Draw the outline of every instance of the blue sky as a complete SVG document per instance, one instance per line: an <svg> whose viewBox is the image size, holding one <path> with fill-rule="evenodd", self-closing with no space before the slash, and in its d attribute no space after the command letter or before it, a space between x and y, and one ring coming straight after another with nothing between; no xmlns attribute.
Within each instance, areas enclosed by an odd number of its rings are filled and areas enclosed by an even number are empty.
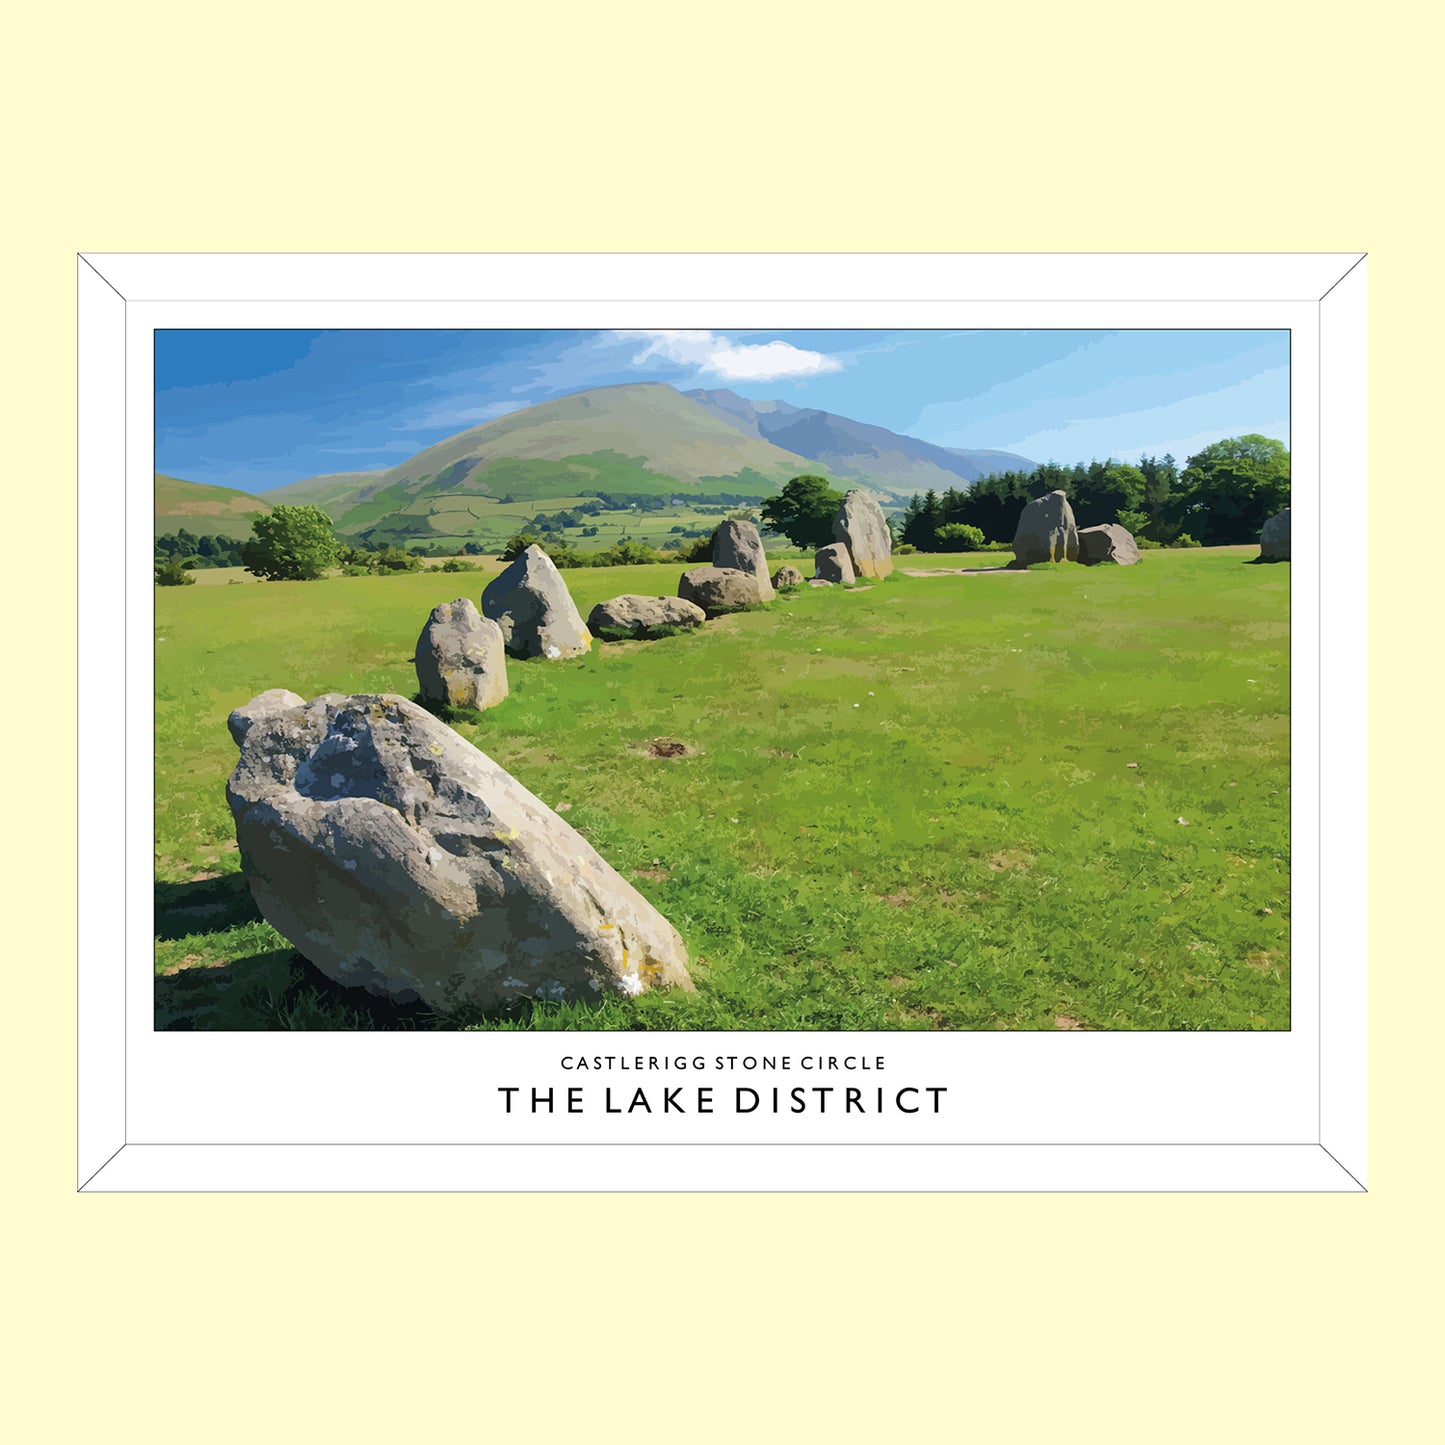
<svg viewBox="0 0 1445 1445"><path fill-rule="evenodd" d="M1039 461L1072 462L1170 452L1179 460L1219 437L1258 431L1289 443L1288 332L1279 331L528 331L169 331L156 332L156 470L186 479L259 491L321 473L389 468L438 440L519 408L585 388L627 381L662 381L684 390L701 387L828 410L946 446L1005 449Z"/></svg>

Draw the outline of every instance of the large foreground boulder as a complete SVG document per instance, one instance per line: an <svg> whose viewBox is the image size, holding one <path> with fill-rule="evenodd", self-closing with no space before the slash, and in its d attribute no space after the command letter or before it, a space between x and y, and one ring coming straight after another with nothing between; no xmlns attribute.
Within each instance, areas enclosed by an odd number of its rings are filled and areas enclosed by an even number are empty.
<svg viewBox="0 0 1445 1445"><path fill-rule="evenodd" d="M285 689L266 690L245 704L233 710L228 719L228 729L238 747L244 746L245 739L252 725L274 714L304 705L304 700L296 694Z"/></svg>
<svg viewBox="0 0 1445 1445"><path fill-rule="evenodd" d="M892 536L887 520L878 503L870 493L855 488L846 493L838 515L831 526L834 537L847 547L856 576L882 578L892 573Z"/></svg>
<svg viewBox="0 0 1445 1445"><path fill-rule="evenodd" d="M1291 532L1290 508L1286 508L1266 521L1261 533L1260 546L1260 560L1272 561L1289 560Z"/></svg>
<svg viewBox="0 0 1445 1445"><path fill-rule="evenodd" d="M817 551L815 555L815 576L817 580L833 583L853 583L856 578L847 547L841 543L834 543Z"/></svg>
<svg viewBox="0 0 1445 1445"><path fill-rule="evenodd" d="M519 657L569 658L584 654L591 646L591 637L554 562L534 543L488 584L482 594L482 612L500 626L507 652Z"/></svg>
<svg viewBox="0 0 1445 1445"><path fill-rule="evenodd" d="M1022 510L1013 544L1015 559L1012 565L1022 567L1038 562L1079 561L1078 535L1074 516L1066 495L1062 490L1055 490L1028 503Z"/></svg>
<svg viewBox="0 0 1445 1445"><path fill-rule="evenodd" d="M492 619L483 617L469 599L461 598L434 608L419 637L414 658L420 693L424 699L447 706L484 710L502 701L508 694L504 639L500 626Z"/></svg>
<svg viewBox="0 0 1445 1445"><path fill-rule="evenodd" d="M1120 565L1132 565L1140 561L1141 554L1132 534L1121 525L1112 522L1078 530L1078 561L1086 565L1094 565L1111 562Z"/></svg>
<svg viewBox="0 0 1445 1445"><path fill-rule="evenodd" d="M679 581L678 596L702 608L708 619L764 600L758 584L758 578L753 572L702 565L683 573ZM769 586L769 597L775 595Z"/></svg>
<svg viewBox="0 0 1445 1445"><path fill-rule="evenodd" d="M672 926L575 831L487 756L424 710L396 695L326 696L284 707L272 693L238 710L241 754L227 789L245 874L263 917L329 978L402 1002L420 1000L437 1011L496 1006L521 996L560 1001L587 1000L666 984L691 989L683 942Z"/></svg>
<svg viewBox="0 0 1445 1445"><path fill-rule="evenodd" d="M802 586L805 580L804 576L800 569L793 565L785 563L774 572L771 578L772 586L778 591L791 590Z"/></svg>
<svg viewBox="0 0 1445 1445"><path fill-rule="evenodd" d="M663 635L672 630L693 628L703 623L706 614L700 606L684 599L625 594L596 604L586 622L593 635L615 634L636 637L650 637Z"/></svg>
<svg viewBox="0 0 1445 1445"><path fill-rule="evenodd" d="M766 556L758 529L750 520L730 520L722 523L714 534L712 549L712 565L720 569L750 572L757 580L760 600L769 601L776 595L769 576Z"/></svg>

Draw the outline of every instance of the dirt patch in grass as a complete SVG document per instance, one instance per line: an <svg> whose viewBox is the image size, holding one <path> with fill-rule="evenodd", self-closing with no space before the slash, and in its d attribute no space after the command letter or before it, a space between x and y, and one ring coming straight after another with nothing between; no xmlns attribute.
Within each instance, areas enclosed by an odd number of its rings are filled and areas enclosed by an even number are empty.
<svg viewBox="0 0 1445 1445"><path fill-rule="evenodd" d="M642 878L654 881L665 881L671 877L670 869L660 868L642 868L631 870L634 878Z"/></svg>
<svg viewBox="0 0 1445 1445"><path fill-rule="evenodd" d="M673 759L690 756L696 752L696 748L681 739L666 737L659 737L651 740L644 745L643 749L649 757L664 759Z"/></svg>
<svg viewBox="0 0 1445 1445"><path fill-rule="evenodd" d="M967 568L899 569L906 577L932 578L943 576L1024 575L1025 570L1001 566L986 568Z"/></svg>
<svg viewBox="0 0 1445 1445"><path fill-rule="evenodd" d="M1247 966L1261 972L1269 972L1278 966L1279 962L1272 950L1257 950L1248 954L1245 961Z"/></svg>
<svg viewBox="0 0 1445 1445"><path fill-rule="evenodd" d="M1033 855L1021 849L1014 848L997 851L988 861L988 866L992 871L1001 872L1017 869L1027 869L1034 861Z"/></svg>

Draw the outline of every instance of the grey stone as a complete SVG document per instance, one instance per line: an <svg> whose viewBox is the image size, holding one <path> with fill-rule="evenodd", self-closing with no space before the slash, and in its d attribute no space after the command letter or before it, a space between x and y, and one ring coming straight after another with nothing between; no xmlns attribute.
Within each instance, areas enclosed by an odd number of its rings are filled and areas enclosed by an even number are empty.
<svg viewBox="0 0 1445 1445"><path fill-rule="evenodd" d="M699 606L709 618L763 601L756 575L750 571L702 566L685 571L679 580L678 596Z"/></svg>
<svg viewBox="0 0 1445 1445"><path fill-rule="evenodd" d="M507 653L521 657L569 658L585 654L591 646L591 638L556 566L541 548L532 544L483 589L481 611L500 626Z"/></svg>
<svg viewBox="0 0 1445 1445"><path fill-rule="evenodd" d="M1013 544L1015 558L1013 566L1022 567L1038 562L1078 561L1079 557L1078 535L1074 516L1066 495L1062 490L1055 490L1028 503L1021 513Z"/></svg>
<svg viewBox="0 0 1445 1445"><path fill-rule="evenodd" d="M654 636L676 628L693 629L705 620L705 611L693 602L682 599L629 594L625 594L596 604L589 615L587 625L592 634L619 633L635 637Z"/></svg>
<svg viewBox="0 0 1445 1445"><path fill-rule="evenodd" d="M760 601L772 600L776 594L770 579L765 552L758 529L752 522L743 520L728 520L719 526L714 536L712 548L712 565L721 569L748 572L756 576Z"/></svg>
<svg viewBox="0 0 1445 1445"><path fill-rule="evenodd" d="M1291 527L1290 509L1288 507L1266 521L1261 532L1260 547L1261 560L1277 561L1290 559Z"/></svg>
<svg viewBox="0 0 1445 1445"><path fill-rule="evenodd" d="M875 498L866 490L854 489L846 493L838 515L832 525L833 536L846 546L856 575L879 578L887 577L894 570L891 557L892 535L886 518Z"/></svg>
<svg viewBox="0 0 1445 1445"><path fill-rule="evenodd" d="M794 589L803 585L805 578L800 569L791 564L783 564L773 574L771 580L773 587L778 591Z"/></svg>
<svg viewBox="0 0 1445 1445"><path fill-rule="evenodd" d="M418 640L414 659L421 696L446 706L485 710L504 700L508 694L504 639L499 623L482 616L470 599L460 598L434 608Z"/></svg>
<svg viewBox="0 0 1445 1445"><path fill-rule="evenodd" d="M262 916L329 978L402 1002L420 1000L437 1011L496 1006L518 997L567 1001L635 994L659 984L691 989L683 942L672 926L573 829L481 751L421 708L396 695L327 695L284 709L272 703L240 709L250 719L227 791L245 875Z"/></svg>
<svg viewBox="0 0 1445 1445"><path fill-rule="evenodd" d="M231 712L228 718L228 728L233 739L239 747L243 745L246 735L253 724L271 715L303 704L304 700L296 694L284 689L277 688L265 691Z"/></svg>
<svg viewBox="0 0 1445 1445"><path fill-rule="evenodd" d="M1132 565L1141 561L1141 554L1132 534L1119 523L1099 525L1078 530L1078 561L1086 565L1094 565L1111 562L1121 565Z"/></svg>
<svg viewBox="0 0 1445 1445"><path fill-rule="evenodd" d="M833 583L853 583L856 578L847 547L841 543L835 543L818 550L815 556L815 574L818 579Z"/></svg>

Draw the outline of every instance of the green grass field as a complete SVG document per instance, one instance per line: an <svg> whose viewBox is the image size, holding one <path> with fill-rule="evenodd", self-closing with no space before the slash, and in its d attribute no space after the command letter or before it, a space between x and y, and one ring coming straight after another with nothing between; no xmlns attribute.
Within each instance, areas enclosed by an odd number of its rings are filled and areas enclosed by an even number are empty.
<svg viewBox="0 0 1445 1445"><path fill-rule="evenodd" d="M689 945L697 991L571 1008L520 1002L510 1015L466 1021L473 1027L702 1029L1280 1029L1289 1027L1288 567L1245 566L1255 548L1149 552L1137 568L1061 566L1011 574L957 575L947 569L997 564L999 557L907 557L900 564L939 572L852 589L802 589L768 606L651 643L602 644L576 662L510 661L511 698L461 731L573 824L678 927ZM236 754L224 725L228 711L262 690L416 693L412 649L430 607L463 593L476 599L487 577L429 572L388 577L157 590L156 959L158 1028L437 1027L330 985L257 916L240 875L223 788ZM681 567L579 570L564 574L582 611L618 592L673 593ZM679 738L696 751L681 759L651 756L652 739Z"/></svg>

